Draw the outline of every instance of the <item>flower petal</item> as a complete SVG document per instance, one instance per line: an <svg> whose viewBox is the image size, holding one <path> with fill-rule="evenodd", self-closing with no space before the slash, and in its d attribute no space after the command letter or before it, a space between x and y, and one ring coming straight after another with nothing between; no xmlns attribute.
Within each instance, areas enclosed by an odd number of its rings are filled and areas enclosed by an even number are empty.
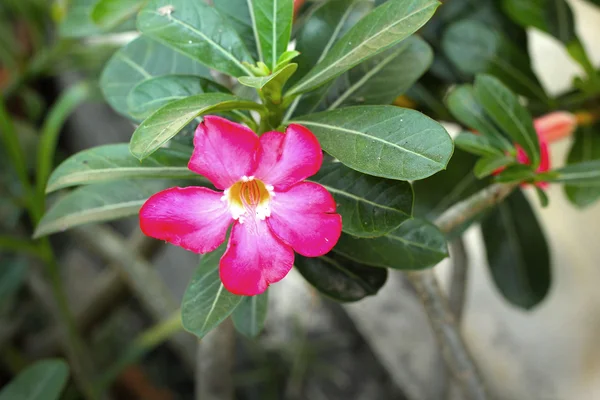
<svg viewBox="0 0 600 400"><path fill-rule="evenodd" d="M265 221L256 219L248 219L243 224L236 222L233 227L227 249L220 262L220 277L226 289L234 294L251 296L263 293L271 283L275 283L284 278L293 266L294 256L293 249L273 235Z"/></svg>
<svg viewBox="0 0 600 400"><path fill-rule="evenodd" d="M341 234L342 226L341 216L337 214L335 201L329 192L321 185L311 182L303 182L294 186L285 192L276 192L270 204L271 210L271 215L267 220L270 227L277 236L291 245L296 252L307 257L313 257L325 254L331 250L337 242Z"/></svg>
<svg viewBox="0 0 600 400"><path fill-rule="evenodd" d="M197 253L206 253L214 250L224 242L227 230L233 220L225 202L221 201L222 193L202 187L190 187L182 188L176 187L159 192L148 199L142 207L139 214L141 230L148 236L163 240Z"/></svg>
<svg viewBox="0 0 600 400"><path fill-rule="evenodd" d="M206 177L219 189L226 189L241 179L242 176L251 176L255 169L255 159L259 144L258 136L247 127L216 116L205 116L203 121L196 129L194 139L194 150L188 165L189 169Z"/></svg>
<svg viewBox="0 0 600 400"><path fill-rule="evenodd" d="M257 158L257 169L253 174L259 179L266 183L274 186L276 190L285 190L291 186L315 174L321 167L323 156L319 142L312 132L300 125L293 124L288 126L285 134L278 132L267 132L260 137L260 147Z"/></svg>

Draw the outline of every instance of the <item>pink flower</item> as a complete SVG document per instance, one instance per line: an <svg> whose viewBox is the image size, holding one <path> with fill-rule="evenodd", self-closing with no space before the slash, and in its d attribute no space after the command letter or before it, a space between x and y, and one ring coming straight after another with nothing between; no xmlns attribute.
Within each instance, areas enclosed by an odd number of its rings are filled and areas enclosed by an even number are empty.
<svg viewBox="0 0 600 400"><path fill-rule="evenodd" d="M285 277L294 264L294 251L304 256L313 257L323 255L332 249L341 235L341 216L336 213L336 204L330 193L319 184L303 181L318 171L322 163L322 151L316 137L307 129L299 125L289 125L285 134L278 132L268 132L259 137L246 127L215 116L206 116L195 132L193 153L188 165L189 169L208 178L220 192L201 187L172 188L158 193L149 198L140 210L140 227L146 235L166 241L197 253L211 252L224 243L229 226L233 224L227 248L220 261L220 277L226 289L235 294L252 296L264 292L269 284L277 282Z"/></svg>

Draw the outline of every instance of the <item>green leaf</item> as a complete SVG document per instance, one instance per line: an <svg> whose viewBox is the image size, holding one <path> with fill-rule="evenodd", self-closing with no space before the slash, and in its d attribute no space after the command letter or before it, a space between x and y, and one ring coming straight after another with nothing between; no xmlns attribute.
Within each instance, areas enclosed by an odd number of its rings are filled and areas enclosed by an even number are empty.
<svg viewBox="0 0 600 400"><path fill-rule="evenodd" d="M89 36L100 35L108 32L110 27L102 27L95 24L92 18L92 14L95 6L98 0L70 0L67 14L61 22L59 26L59 33L61 37L68 38L81 38ZM135 25L131 19L115 28L118 31L135 30Z"/></svg>
<svg viewBox="0 0 600 400"><path fill-rule="evenodd" d="M70 157L58 166L49 178L45 193L49 193L67 187L117 180L145 178L180 178L201 177L188 169L187 165L191 156L191 150L176 148L163 148L158 150L142 162L133 157L129 151L128 144L113 144L95 147L78 153Z"/></svg>
<svg viewBox="0 0 600 400"><path fill-rule="evenodd" d="M258 55L257 44L255 39L253 25L248 0L213 0L214 6L219 12L236 31L254 59L258 59Z"/></svg>
<svg viewBox="0 0 600 400"><path fill-rule="evenodd" d="M477 75L474 88L477 97L487 114L513 141L521 146L531 161L532 166L537 167L540 162L540 147L538 137L533 125L533 120L526 108L519 103L519 99L505 86L498 79L488 75Z"/></svg>
<svg viewBox="0 0 600 400"><path fill-rule="evenodd" d="M150 196L162 190L175 185L173 181L162 181L145 180L141 181L120 181L84 186L75 190L56 201L46 213L38 225L34 234L34 238L40 237L59 232L84 224L113 220L136 215L143 204Z"/></svg>
<svg viewBox="0 0 600 400"><path fill-rule="evenodd" d="M134 15L143 7L147 0L99 0L94 6L91 13L91 17L94 23L105 29L109 29L123 23Z"/></svg>
<svg viewBox="0 0 600 400"><path fill-rule="evenodd" d="M138 15L137 24L141 32L190 57L214 69L236 77L253 74L241 63L246 62L254 63L251 56L235 30L217 10L202 1L176 0L151 0Z"/></svg>
<svg viewBox="0 0 600 400"><path fill-rule="evenodd" d="M549 181L567 183L573 186L581 186L585 187L594 186L600 186L600 159L585 161L580 163L568 165L562 168L552 171L557 174L556 177L550 179Z"/></svg>
<svg viewBox="0 0 600 400"><path fill-rule="evenodd" d="M367 105L390 104L400 95L410 88L425 72L429 67L433 59L433 52L429 45L423 40L416 36L411 36L388 50L373 57L367 61L358 65L339 78L332 87L327 96L328 109L334 109L342 105L351 104L355 105L362 104Z"/></svg>
<svg viewBox="0 0 600 400"><path fill-rule="evenodd" d="M454 139L455 146L465 151L486 157L502 156L504 155L503 150L499 148L487 137L482 135L469 132L462 132Z"/></svg>
<svg viewBox="0 0 600 400"><path fill-rule="evenodd" d="M35 363L19 373L19 375L5 386L0 393L0 400L58 400L67 382L69 373L69 367L63 360L57 359L46 359Z"/></svg>
<svg viewBox="0 0 600 400"><path fill-rule="evenodd" d="M0 258L0 306L7 302L14 296L24 283L28 269L28 264L25 258L9 257Z"/></svg>
<svg viewBox="0 0 600 400"><path fill-rule="evenodd" d="M546 208L549 204L549 198L544 189L541 188L537 186L534 186L537 195L539 200L540 200L540 205L544 208Z"/></svg>
<svg viewBox="0 0 600 400"><path fill-rule="evenodd" d="M486 249L488 262L494 282L504 297L511 303L521 308L530 309L543 300L550 288L551 278L549 249L542 230L534 213L526 198L520 191L516 191L492 211L482 223L482 231Z"/></svg>
<svg viewBox="0 0 600 400"><path fill-rule="evenodd" d="M383 4L362 19L340 39L320 62L289 91L289 95L298 94L313 90L340 75L354 66L383 51L411 35L429 20L440 3L434 0L397 0Z"/></svg>
<svg viewBox="0 0 600 400"><path fill-rule="evenodd" d="M372 266L404 270L417 270L434 266L448 255L446 241L443 233L432 224L424 220L414 219L405 222L398 228L384 236L372 239L359 239L343 233L333 251L360 263Z"/></svg>
<svg viewBox="0 0 600 400"><path fill-rule="evenodd" d="M461 201L474 194L489 184L488 180L480 180L475 177L473 171L477 158L470 154L459 149L456 149L448 165L447 169L427 179L414 182L413 187L415 195L414 212L415 217L424 218L432 221L453 205ZM451 232L446 235L449 239L463 232L480 216L467 221Z"/></svg>
<svg viewBox="0 0 600 400"><path fill-rule="evenodd" d="M357 106L298 117L294 122L307 127L316 135L325 151L351 168L369 175L400 180L415 180L427 177L445 168L453 152L453 143L445 129L438 123L417 111L390 106Z"/></svg>
<svg viewBox="0 0 600 400"><path fill-rule="evenodd" d="M217 250L202 257L200 264L184 294L182 302L182 319L183 325L186 330L200 338L204 337L209 331L217 326L230 315L231 315L245 297L232 294L225 289L219 277L219 261L227 246L223 244Z"/></svg>
<svg viewBox="0 0 600 400"><path fill-rule="evenodd" d="M500 174L495 177L495 182L506 183L512 183L529 182L535 180L537 174L529 165L519 164L515 164L517 165L512 165L503 170Z"/></svg>
<svg viewBox="0 0 600 400"><path fill-rule="evenodd" d="M331 251L328 255L315 258L309 258L297 255L295 261L295 266L305 279L321 293L340 302L354 302L377 293L386 282L388 274L387 269L369 267L346 258Z"/></svg>
<svg viewBox="0 0 600 400"><path fill-rule="evenodd" d="M292 83L296 82L325 57L338 40L342 36L364 16L372 10L372 3L367 0L331 0L321 3L308 18L306 22L301 26L296 35L296 49L301 53L297 59L299 69L292 79Z"/></svg>
<svg viewBox="0 0 600 400"><path fill-rule="evenodd" d="M136 118L142 119L146 118L159 109L170 102L199 94L212 92L229 93L228 89L208 79L197 76L189 75L165 75L144 80L137 84L129 93L127 101L129 113Z"/></svg>
<svg viewBox="0 0 600 400"><path fill-rule="evenodd" d="M255 296L244 296L240 304L237 306L232 315L232 320L236 330L245 336L251 338L257 337L263 329L267 317L268 307L268 290L262 294Z"/></svg>
<svg viewBox="0 0 600 400"><path fill-rule="evenodd" d="M293 14L293 0L248 0L252 5L250 13L254 28L254 33L259 53L259 60L270 66L271 70L275 69L278 59L287 49L290 38Z"/></svg>
<svg viewBox="0 0 600 400"><path fill-rule="evenodd" d="M228 94L216 93L205 93L168 103L142 122L134 132L130 142L130 152L140 160L146 158L174 136L197 117L204 114L240 109L248 109L261 110L262 106L254 102L241 99Z"/></svg>
<svg viewBox="0 0 600 400"><path fill-rule="evenodd" d="M507 39L502 32L475 20L466 19L454 23L445 30L442 39L442 47L446 56L459 71L469 76L484 72L498 77L513 90L525 96L538 99L547 102L547 97L531 67L528 54L522 50L520 43L514 44Z"/></svg>
<svg viewBox="0 0 600 400"><path fill-rule="evenodd" d="M294 63L291 63L269 75L264 77L242 77L238 78L239 82L244 85L255 88L261 92L266 98L270 99L273 103L278 104L281 102L281 96L284 85L294 73L297 69L298 65Z"/></svg>
<svg viewBox="0 0 600 400"><path fill-rule="evenodd" d="M161 44L142 36L136 39L115 53L105 67L100 78L100 86L106 99L115 111L126 116L130 116L127 101L130 91L140 83L158 76L170 74L184 74L200 76L210 78L210 72L206 67L191 59Z"/></svg>
<svg viewBox="0 0 600 400"><path fill-rule="evenodd" d="M576 132L574 142L570 150L567 161L568 164L576 164L582 162L586 162L594 160L600 160L600 133L598 129L600 125L596 124L588 127L582 127ZM578 186L565 184L564 189L567 196L570 202L579 207L583 208L588 206L600 199L600 185L590 186Z"/></svg>
<svg viewBox="0 0 600 400"><path fill-rule="evenodd" d="M488 138L492 142L493 146L508 152L515 152L514 148L512 144L498 129L486 114L476 98L474 90L471 85L461 85L452 91L448 97L446 102L449 110L457 120Z"/></svg>
<svg viewBox="0 0 600 400"><path fill-rule="evenodd" d="M524 27L528 27L532 26L553 36L565 44L569 44L572 40L576 39L574 16L566 0L503 0L502 5L507 15L518 24Z"/></svg>
<svg viewBox="0 0 600 400"><path fill-rule="evenodd" d="M481 158L475 165L474 169L474 173L477 178L481 179L490 175L494 172L500 168L516 163L516 161L514 157L507 156L503 155L494 155Z"/></svg>
<svg viewBox="0 0 600 400"><path fill-rule="evenodd" d="M412 216L413 196L412 186L407 182L396 181L365 175L336 162L323 165L318 174L310 179L324 186L334 197L337 204L337 211L342 217L344 232L359 237L374 237L381 236L395 229L401 224Z"/></svg>

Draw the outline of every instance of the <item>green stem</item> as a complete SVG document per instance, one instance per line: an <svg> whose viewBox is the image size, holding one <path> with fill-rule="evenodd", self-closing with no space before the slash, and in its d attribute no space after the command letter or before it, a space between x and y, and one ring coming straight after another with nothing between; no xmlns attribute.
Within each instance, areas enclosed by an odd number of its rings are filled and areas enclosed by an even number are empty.
<svg viewBox="0 0 600 400"><path fill-rule="evenodd" d="M121 373L128 366L140 360L143 356L178 332L182 331L181 312L178 310L167 319L155 325L138 336L115 363L103 374L94 386L94 391L98 397L108 389L112 383Z"/></svg>
<svg viewBox="0 0 600 400"><path fill-rule="evenodd" d="M43 261L46 261L44 252L35 244L29 240L6 235L0 235L0 249L7 251L27 253L36 257Z"/></svg>

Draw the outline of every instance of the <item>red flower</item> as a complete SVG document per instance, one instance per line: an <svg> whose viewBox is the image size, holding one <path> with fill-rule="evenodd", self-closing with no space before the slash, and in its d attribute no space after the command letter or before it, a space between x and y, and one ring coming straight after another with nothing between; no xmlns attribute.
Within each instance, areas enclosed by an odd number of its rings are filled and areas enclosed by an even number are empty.
<svg viewBox="0 0 600 400"><path fill-rule="evenodd" d="M193 153L188 165L189 169L208 178L220 192L201 187L172 188L158 193L149 198L140 210L140 227L146 235L166 241L197 253L212 252L224 242L228 228L233 223L228 246L220 262L220 277L226 289L235 294L252 296L264 292L269 284L282 280L293 266L294 251L308 257L320 256L330 251L340 237L342 224L340 215L336 213L336 204L330 193L319 184L302 181L318 172L322 163L322 151L316 137L307 129L299 125L289 125L285 134L278 132L268 132L259 137L246 127L215 116L206 116L195 132Z"/></svg>

